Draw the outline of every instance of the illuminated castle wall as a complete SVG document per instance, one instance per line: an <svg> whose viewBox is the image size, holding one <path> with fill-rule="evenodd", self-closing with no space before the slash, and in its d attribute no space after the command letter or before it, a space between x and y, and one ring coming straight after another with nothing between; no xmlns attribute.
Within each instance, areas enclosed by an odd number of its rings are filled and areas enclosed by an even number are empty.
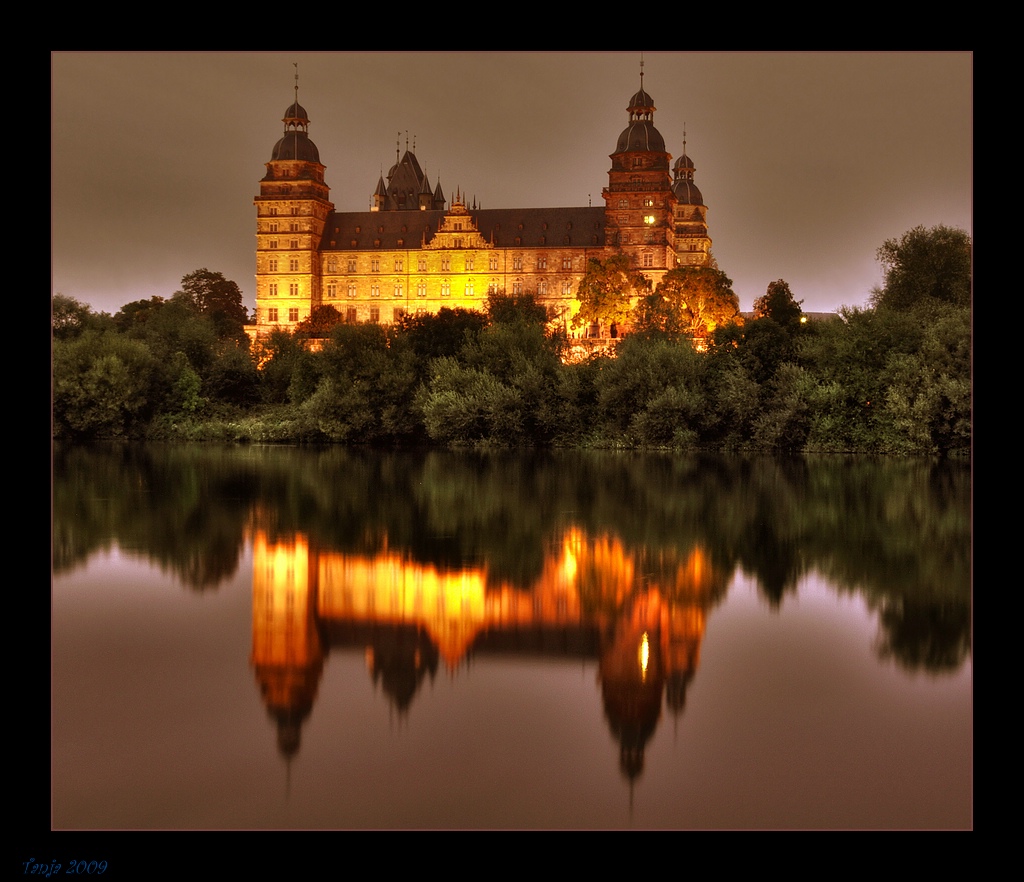
<svg viewBox="0 0 1024 882"><path fill-rule="evenodd" d="M285 111L283 136L275 145L257 196L256 333L259 337L279 328L292 329L319 305L332 305L349 321L391 323L408 314L436 313L441 307L482 309L489 292L535 293L559 321L567 323L579 307L575 294L589 260L622 253L656 285L668 270L681 265L706 265L711 258L705 204L694 182L695 167L684 151L673 165L663 137L654 126L654 101L644 89L640 88L628 102L628 124L615 143L603 207L487 209L469 205L458 192L448 202L438 181L432 186L415 155L407 149L372 192L370 211L335 212L318 149L309 136L309 115L297 100Z"/></svg>

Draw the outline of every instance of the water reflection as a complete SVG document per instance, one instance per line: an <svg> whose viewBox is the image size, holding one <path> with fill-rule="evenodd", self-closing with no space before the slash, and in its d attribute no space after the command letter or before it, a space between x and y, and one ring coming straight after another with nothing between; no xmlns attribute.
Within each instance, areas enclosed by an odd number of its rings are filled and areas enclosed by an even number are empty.
<svg viewBox="0 0 1024 882"><path fill-rule="evenodd" d="M288 758L299 750L301 726L312 710L325 657L333 646L364 649L368 672L400 714L408 710L424 677L434 678L440 662L449 672L469 663L471 656L493 653L597 659L604 710L611 731L620 744L621 769L631 780L642 772L644 747L659 722L663 701L676 716L683 711L687 687L697 667L707 608L724 595L728 574L714 567L701 547L654 556L631 553L617 537L591 537L573 527L549 544L538 578L529 587L489 578L485 567L448 568L418 562L405 553L388 549L374 555L354 555L319 549L305 534L273 540L260 528L253 537L253 664L268 711L276 724L279 750Z"/></svg>
<svg viewBox="0 0 1024 882"><path fill-rule="evenodd" d="M937 679L961 670L971 654L970 470L966 465L921 459L817 458L793 459L548 452L543 454L387 453L338 449L128 445L54 449L53 570L60 577L114 546L151 562L191 590L210 598L252 561L251 669L280 754L290 759L302 752L330 653L360 653L369 679L396 716L407 717L431 682L485 658L576 659L595 670L608 737L617 745L619 772L631 783L641 776L652 739L670 721L677 729L698 674L709 621L739 572L775 615L797 602L797 586L813 576L838 594L861 599L876 618L872 650L879 664Z"/></svg>

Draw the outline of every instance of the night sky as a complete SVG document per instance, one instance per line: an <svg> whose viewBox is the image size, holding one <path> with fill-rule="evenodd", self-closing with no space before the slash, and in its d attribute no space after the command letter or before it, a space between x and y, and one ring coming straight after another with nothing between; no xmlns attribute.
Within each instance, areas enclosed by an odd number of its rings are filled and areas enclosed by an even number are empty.
<svg viewBox="0 0 1024 882"><path fill-rule="evenodd" d="M617 136L628 123L627 104L641 82L656 104L654 120L674 160L687 147L707 209L712 251L747 311L775 279L784 279L807 312L866 305L871 290L883 280L876 249L915 226L952 225L973 234L973 53L965 52L634 52L180 52L56 52L51 54L52 290L111 313L130 301L174 294L183 276L203 266L237 282L250 313L254 307L255 196L294 93L295 75L336 209L366 210L377 181L409 144L429 177L450 198L457 188L482 208L599 206Z"/></svg>

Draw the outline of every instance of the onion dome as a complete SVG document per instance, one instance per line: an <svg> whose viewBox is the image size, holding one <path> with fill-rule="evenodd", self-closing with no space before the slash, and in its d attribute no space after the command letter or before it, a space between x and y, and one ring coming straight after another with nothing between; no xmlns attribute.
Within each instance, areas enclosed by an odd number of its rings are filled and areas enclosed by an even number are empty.
<svg viewBox="0 0 1024 882"><path fill-rule="evenodd" d="M628 110L630 123L618 137L615 153L646 151L665 153L665 140L652 123L655 109L654 101L642 86L642 72L641 75L641 88L630 99Z"/></svg>
<svg viewBox="0 0 1024 882"><path fill-rule="evenodd" d="M673 180L672 189L674 194L681 204L696 205L704 206L702 195L694 183L694 177L695 167L691 159L686 154L684 141L684 153L673 163Z"/></svg>
<svg viewBox="0 0 1024 882"><path fill-rule="evenodd" d="M319 163L320 159L317 147L308 136L309 119L305 110L296 100L285 112L283 119L285 126L283 137L274 145L271 160L296 160Z"/></svg>

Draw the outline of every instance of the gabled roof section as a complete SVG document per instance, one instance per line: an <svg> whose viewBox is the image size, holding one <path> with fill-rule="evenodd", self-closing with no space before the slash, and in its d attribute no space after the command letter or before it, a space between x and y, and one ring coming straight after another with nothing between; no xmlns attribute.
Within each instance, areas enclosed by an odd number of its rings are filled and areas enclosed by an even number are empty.
<svg viewBox="0 0 1024 882"><path fill-rule="evenodd" d="M577 247L604 247L605 212L603 207L504 209L478 209L470 214L482 238L495 247L550 248ZM441 227L448 213L441 209L377 212L335 212L328 216L321 247L323 251L383 250L416 249L429 242Z"/></svg>

